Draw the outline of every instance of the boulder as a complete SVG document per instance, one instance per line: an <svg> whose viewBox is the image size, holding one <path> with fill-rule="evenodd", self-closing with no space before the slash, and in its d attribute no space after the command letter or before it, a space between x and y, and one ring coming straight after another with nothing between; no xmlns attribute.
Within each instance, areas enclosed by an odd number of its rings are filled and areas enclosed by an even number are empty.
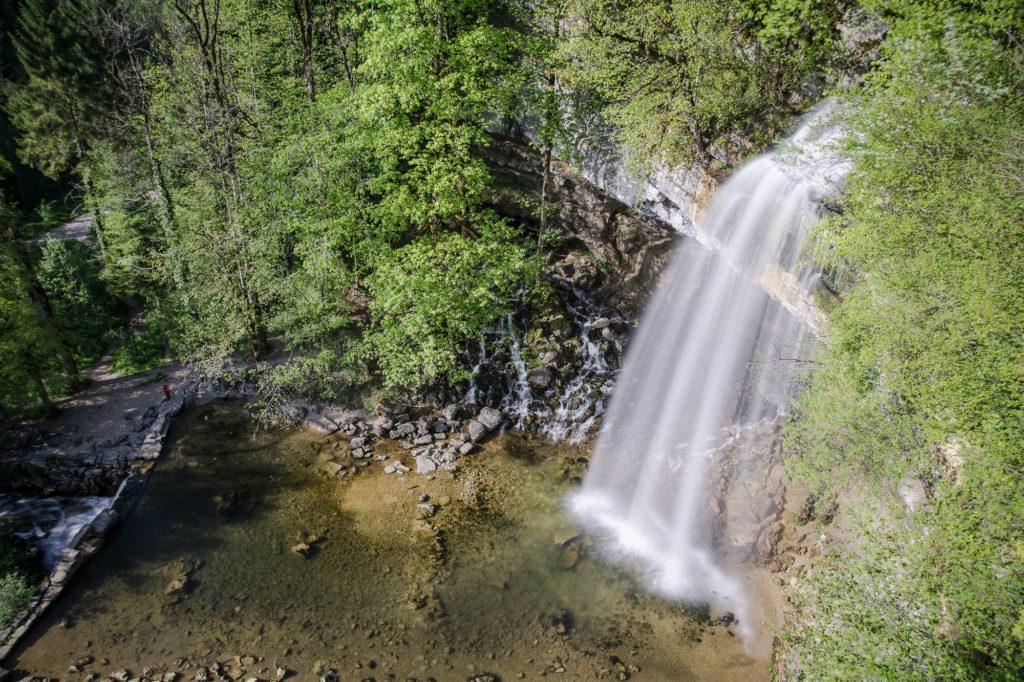
<svg viewBox="0 0 1024 682"><path fill-rule="evenodd" d="M437 470L437 463L425 455L418 455L415 457L416 467L416 472L420 474L431 473Z"/></svg>
<svg viewBox="0 0 1024 682"><path fill-rule="evenodd" d="M474 443L481 440L486 436L488 431L486 427L477 420L471 420L468 427L470 440Z"/></svg>
<svg viewBox="0 0 1024 682"><path fill-rule="evenodd" d="M331 435L339 430L340 426L330 419L322 415L315 413L308 414L303 422L304 426L313 430L323 435Z"/></svg>
<svg viewBox="0 0 1024 682"><path fill-rule="evenodd" d="M281 413L293 423L297 423L302 420L306 413L305 407L294 404L285 404L279 408Z"/></svg>
<svg viewBox="0 0 1024 682"><path fill-rule="evenodd" d="M368 444L368 439L365 437L354 437L350 442L348 448L353 451L358 449L363 448Z"/></svg>
<svg viewBox="0 0 1024 682"><path fill-rule="evenodd" d="M466 442L459 446L458 451L461 455L467 455L471 453L476 447L474 443L470 442Z"/></svg>
<svg viewBox="0 0 1024 682"><path fill-rule="evenodd" d="M527 380L531 388L536 389L543 389L550 385L553 377L550 369L542 366L531 369L528 373Z"/></svg>
<svg viewBox="0 0 1024 682"><path fill-rule="evenodd" d="M502 414L497 410L490 407L484 407L480 412L476 420L480 423L489 431L496 429L502 422Z"/></svg>
<svg viewBox="0 0 1024 682"><path fill-rule="evenodd" d="M906 476L899 482L898 491L908 511L913 512L927 501L928 495L924 485L920 479L910 476Z"/></svg>

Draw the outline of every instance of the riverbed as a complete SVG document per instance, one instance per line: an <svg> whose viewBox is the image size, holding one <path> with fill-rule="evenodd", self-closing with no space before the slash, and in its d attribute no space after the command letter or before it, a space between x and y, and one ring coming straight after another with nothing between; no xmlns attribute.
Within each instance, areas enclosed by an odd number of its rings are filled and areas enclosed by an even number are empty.
<svg viewBox="0 0 1024 682"><path fill-rule="evenodd" d="M121 669L154 679L171 670L191 680L201 668L217 665L240 678L276 679L279 667L301 680L334 668L340 680L460 680L486 672L505 680L559 676L563 679L768 680L769 664L764 646L749 651L730 626L709 624L706 612L645 594L632 574L606 565L564 511L563 500L577 486L589 453L585 447L563 447L516 431L500 435L460 462L459 472L384 474L384 461L354 467L344 476L327 475L323 453L344 451L347 438L293 430L256 434L241 405L218 403L190 411L177 421L138 507L8 661L8 665L37 676L79 680L94 672L105 676ZM399 444L381 440L375 451L402 458Z"/></svg>

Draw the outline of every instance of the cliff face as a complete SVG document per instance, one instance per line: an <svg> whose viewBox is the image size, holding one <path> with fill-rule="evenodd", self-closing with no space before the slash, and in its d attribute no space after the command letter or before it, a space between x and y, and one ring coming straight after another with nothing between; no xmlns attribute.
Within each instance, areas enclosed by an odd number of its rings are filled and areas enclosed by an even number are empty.
<svg viewBox="0 0 1024 682"><path fill-rule="evenodd" d="M576 172L566 163L554 160L548 202L548 225L562 232L563 240L558 268L599 300L617 309L633 323L638 322L647 300L676 249L701 249L698 243L657 217L623 202ZM506 137L496 137L487 153L491 170L501 190L494 196L494 206L501 214L537 224L544 168L541 159L524 144Z"/></svg>

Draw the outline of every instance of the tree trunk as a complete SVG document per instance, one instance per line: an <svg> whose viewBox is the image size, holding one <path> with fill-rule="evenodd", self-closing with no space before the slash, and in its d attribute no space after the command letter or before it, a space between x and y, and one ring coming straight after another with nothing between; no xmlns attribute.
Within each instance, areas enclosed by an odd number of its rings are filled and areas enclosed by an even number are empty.
<svg viewBox="0 0 1024 682"><path fill-rule="evenodd" d="M550 180L552 157L552 146L551 142L547 142L545 146L540 211L540 223L538 232L537 243L538 249L543 249L543 240L547 223L547 209L548 195Z"/></svg>
<svg viewBox="0 0 1024 682"><path fill-rule="evenodd" d="M30 353L22 351L21 355L23 364L31 379L42 407L47 414L52 414L57 412L56 408L53 404L44 383L41 375L35 365Z"/></svg>
<svg viewBox="0 0 1024 682"><path fill-rule="evenodd" d="M316 101L315 73L312 54L313 46L313 14L309 0L292 0L292 12L297 24L300 50L302 56L307 96L311 103Z"/></svg>

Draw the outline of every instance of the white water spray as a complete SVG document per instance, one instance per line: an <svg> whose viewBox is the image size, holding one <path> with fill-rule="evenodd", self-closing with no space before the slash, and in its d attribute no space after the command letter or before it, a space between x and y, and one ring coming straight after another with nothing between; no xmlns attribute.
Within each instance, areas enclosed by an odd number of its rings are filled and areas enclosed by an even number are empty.
<svg viewBox="0 0 1024 682"><path fill-rule="evenodd" d="M723 566L713 551L705 468L715 451L744 427L775 418L784 408L798 373L794 359L807 358L818 319L809 298L819 276L814 269L800 263L800 253L821 199L845 173L847 165L830 154L839 131L825 124L831 104L821 105L783 146L746 164L723 184L709 205L696 237L706 248L681 252L674 260L648 308L629 348L582 488L572 501L572 508L584 524L606 540L608 551L644 569L652 590L670 598L714 605L737 615L741 632L749 642L753 634L750 605L740 580Z"/></svg>
<svg viewBox="0 0 1024 682"><path fill-rule="evenodd" d="M104 510L109 508L115 498L107 497L26 498L5 495L0 497L0 524L4 525L15 535L38 547L41 553L42 563L47 569L51 569L57 564L61 551L70 546L73 540L83 528L91 523Z"/></svg>

